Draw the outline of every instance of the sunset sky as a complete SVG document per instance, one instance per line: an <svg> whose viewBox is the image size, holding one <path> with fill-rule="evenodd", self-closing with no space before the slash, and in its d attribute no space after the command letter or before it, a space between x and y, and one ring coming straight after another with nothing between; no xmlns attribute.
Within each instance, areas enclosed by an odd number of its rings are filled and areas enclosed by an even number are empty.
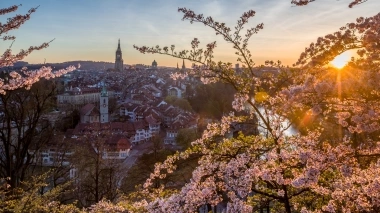
<svg viewBox="0 0 380 213"><path fill-rule="evenodd" d="M114 62L117 41L120 37L124 64L134 64L138 63L149 64L155 59L159 66L174 66L182 61L167 56L151 55L144 55L133 49L132 44L152 46L168 46L175 44L177 50L189 49L191 40L195 37L200 40L201 45L217 40L216 59L236 63L233 49L210 29L198 23L191 24L187 21L181 21L182 14L177 12L178 7L185 7L208 16L212 16L216 21L224 22L232 28L242 13L250 9L257 11L255 16L247 25L252 27L259 23L264 23L264 29L258 34L251 38L249 47L253 55L253 59L257 64L261 64L266 60L280 60L285 64L291 64L295 62L304 48L321 36L334 32L347 23L352 22L359 16L367 17L372 16L379 12L380 0L371 0L352 9L347 8L350 0L320 0L303 7L295 7L290 4L290 0L78 0L14 0L10 1L0 1L0 9L15 4L22 4L17 13L25 14L31 7L39 6L37 12L33 14L31 19L18 30L10 34L18 37L12 48L15 51L55 39L48 48L34 53L24 60L30 63L43 63L46 57L46 62L61 62L73 60L89 60ZM3 41L0 48L4 49L11 44ZM4 23L7 16L1 16L0 22Z"/></svg>

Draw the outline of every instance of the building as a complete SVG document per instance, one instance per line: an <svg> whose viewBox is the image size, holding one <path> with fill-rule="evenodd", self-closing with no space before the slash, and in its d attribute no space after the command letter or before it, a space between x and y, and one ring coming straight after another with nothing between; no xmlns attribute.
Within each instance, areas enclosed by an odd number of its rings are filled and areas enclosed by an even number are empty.
<svg viewBox="0 0 380 213"><path fill-rule="evenodd" d="M90 103L80 109L80 122L83 123L92 123L99 122L99 117L100 113L98 109L96 108L94 104L90 104Z"/></svg>
<svg viewBox="0 0 380 213"><path fill-rule="evenodd" d="M129 125L124 123L117 122L113 122L103 123L98 122L96 123L79 123L74 129L70 129L66 131L67 140L71 140L75 141L74 145L83 146L90 145L96 153L102 152L102 159L124 159L129 156L129 152L132 146L131 138L135 136L135 132L132 125L132 130Z"/></svg>
<svg viewBox="0 0 380 213"><path fill-rule="evenodd" d="M118 47L116 51L115 66L115 70L118 71L123 71L123 66L124 68L123 64L122 53L120 46L120 38L118 42Z"/></svg>
<svg viewBox="0 0 380 213"><path fill-rule="evenodd" d="M157 62L154 60L152 63L152 67L150 68L154 69L157 69Z"/></svg>
<svg viewBox="0 0 380 213"><path fill-rule="evenodd" d="M129 152L131 147L131 144L129 140L125 137L121 135L113 135L106 141L105 146L103 152L103 159L124 159L129 156Z"/></svg>
<svg viewBox="0 0 380 213"><path fill-rule="evenodd" d="M95 104L89 103L82 107L79 112L80 112L80 122L83 123L99 123L97 122L105 123L109 122L109 118L108 105L109 102L108 97L108 92L104 86L98 97L99 104L99 108L96 107Z"/></svg>
<svg viewBox="0 0 380 213"><path fill-rule="evenodd" d="M100 96L100 121L101 123L105 123L109 122L108 104L109 103L108 98L108 93L105 87L104 85Z"/></svg>
<svg viewBox="0 0 380 213"><path fill-rule="evenodd" d="M79 109L87 104L91 103L94 104L99 102L100 97L101 93L99 88L77 87L69 89L62 94L57 95L57 104L58 108L62 110L75 109ZM115 92L113 91L107 91L108 97L114 97Z"/></svg>
<svg viewBox="0 0 380 213"><path fill-rule="evenodd" d="M167 92L168 96L173 96L178 98L182 98L182 94L183 92L180 88L176 87L169 86L169 89L168 87Z"/></svg>
<svg viewBox="0 0 380 213"><path fill-rule="evenodd" d="M186 69L185 63L183 58L182 71L185 71Z"/></svg>

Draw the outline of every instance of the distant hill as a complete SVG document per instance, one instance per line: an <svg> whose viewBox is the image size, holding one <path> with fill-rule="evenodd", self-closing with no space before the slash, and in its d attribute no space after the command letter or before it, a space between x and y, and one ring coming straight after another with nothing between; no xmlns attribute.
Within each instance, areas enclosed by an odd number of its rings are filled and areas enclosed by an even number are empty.
<svg viewBox="0 0 380 213"><path fill-rule="evenodd" d="M55 63L37 64L28 64L27 62L19 61L21 62L16 62L13 67L9 67L3 68L3 70L12 69L19 69L25 66L29 69L37 69L43 66L50 66L54 68L54 70L63 68L67 67L71 65L76 66L81 65L80 69L87 70L106 70L112 68L114 68L114 63L109 62L97 61L71 61L59 63ZM129 66L127 65L126 65L124 66Z"/></svg>

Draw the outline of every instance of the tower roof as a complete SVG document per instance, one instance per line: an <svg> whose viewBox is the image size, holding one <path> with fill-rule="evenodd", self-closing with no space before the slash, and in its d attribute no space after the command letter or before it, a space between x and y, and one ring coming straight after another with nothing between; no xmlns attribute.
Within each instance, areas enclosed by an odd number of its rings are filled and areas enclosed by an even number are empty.
<svg viewBox="0 0 380 213"><path fill-rule="evenodd" d="M120 47L120 39L118 39L118 50L122 49Z"/></svg>
<svg viewBox="0 0 380 213"><path fill-rule="evenodd" d="M184 58L183 61L182 69L183 69L187 68L185 66Z"/></svg>
<svg viewBox="0 0 380 213"><path fill-rule="evenodd" d="M101 96L104 97L108 96L108 93L104 83L103 82L103 87L101 92Z"/></svg>

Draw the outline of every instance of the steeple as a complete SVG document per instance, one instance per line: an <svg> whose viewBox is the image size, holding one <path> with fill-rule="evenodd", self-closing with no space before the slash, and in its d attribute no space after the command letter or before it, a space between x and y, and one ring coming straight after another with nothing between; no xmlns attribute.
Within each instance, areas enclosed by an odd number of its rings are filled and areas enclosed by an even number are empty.
<svg viewBox="0 0 380 213"><path fill-rule="evenodd" d="M182 69L186 69L184 60L183 58L183 62Z"/></svg>
<svg viewBox="0 0 380 213"><path fill-rule="evenodd" d="M120 45L120 38L118 41L118 46L116 51L115 66L115 70L119 71L123 71L124 68L122 56L122 53Z"/></svg>
<svg viewBox="0 0 380 213"><path fill-rule="evenodd" d="M108 95L107 89L106 88L104 82L103 83L103 87L101 93L101 97L107 97Z"/></svg>

